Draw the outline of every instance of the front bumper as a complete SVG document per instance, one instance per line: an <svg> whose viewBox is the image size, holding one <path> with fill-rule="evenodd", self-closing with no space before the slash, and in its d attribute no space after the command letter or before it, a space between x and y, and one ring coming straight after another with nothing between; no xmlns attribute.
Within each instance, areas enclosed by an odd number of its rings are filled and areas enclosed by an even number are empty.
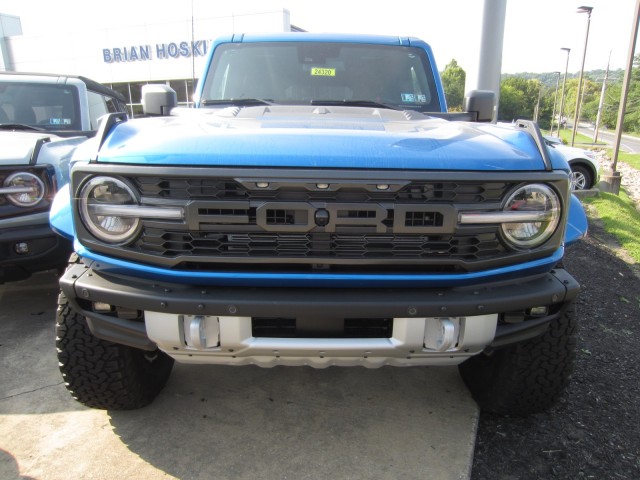
<svg viewBox="0 0 640 480"><path fill-rule="evenodd" d="M310 364L315 366L360 364L368 366L458 363L487 347L498 347L540 335L559 314L562 305L574 299L580 290L577 282L563 269L506 283L493 283L461 288L363 289L205 287L165 283L145 279L100 273L79 262L69 268L60 281L61 289L73 307L86 317L94 335L107 340L151 351L158 346L178 360L190 362L235 364L254 363L266 366L277 364ZM393 319L393 332L386 338L322 338L316 334L306 338L258 338L252 334L252 318L312 318L320 324L326 319ZM437 350L428 347L428 333L443 319L449 319L456 324L458 339L453 349ZM210 345L188 343L184 335L189 329L188 319L199 319L210 325L218 340ZM535 307L548 307L548 314L516 323L499 323L501 313L525 311ZM113 313L122 308L142 313L137 319L120 318ZM94 312L95 303L114 306L111 313Z"/></svg>
<svg viewBox="0 0 640 480"><path fill-rule="evenodd" d="M65 267L72 250L72 243L53 232L48 224L41 225L0 229L0 283L25 279L36 272Z"/></svg>

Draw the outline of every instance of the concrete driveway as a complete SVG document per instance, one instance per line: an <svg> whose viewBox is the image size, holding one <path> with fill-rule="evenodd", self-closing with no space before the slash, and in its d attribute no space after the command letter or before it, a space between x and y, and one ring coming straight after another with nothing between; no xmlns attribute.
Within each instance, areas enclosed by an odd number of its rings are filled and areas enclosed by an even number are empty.
<svg viewBox="0 0 640 480"><path fill-rule="evenodd" d="M0 285L0 476L3 480L26 479L255 479L468 479L479 412L454 368L330 368L323 370L290 367L262 368L177 365L166 388L151 406L136 411L124 412L91 410L75 402L65 389L58 371L54 343L54 323L57 286L54 274L45 273L23 282Z"/></svg>

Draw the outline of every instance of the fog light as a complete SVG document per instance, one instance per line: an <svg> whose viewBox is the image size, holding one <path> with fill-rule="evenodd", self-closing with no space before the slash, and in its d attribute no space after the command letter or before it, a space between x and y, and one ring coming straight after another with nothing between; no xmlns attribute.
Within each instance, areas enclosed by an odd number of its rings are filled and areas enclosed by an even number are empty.
<svg viewBox="0 0 640 480"><path fill-rule="evenodd" d="M328 189L330 185L326 183L320 183L316 184L316 186L318 189L323 189L321 190Z"/></svg>
<svg viewBox="0 0 640 480"><path fill-rule="evenodd" d="M267 188L269 187L269 183L267 182L257 182L256 185L259 188L264 189L262 188Z"/></svg>
<svg viewBox="0 0 640 480"><path fill-rule="evenodd" d="M425 323L425 328L424 347L429 350L433 350L439 352L443 352L451 350L457 345L460 329L460 318L428 318Z"/></svg>
<svg viewBox="0 0 640 480"><path fill-rule="evenodd" d="M93 305L93 310L94 312L103 313L108 313L112 311L112 307L110 304L102 302L94 302Z"/></svg>
<svg viewBox="0 0 640 480"><path fill-rule="evenodd" d="M193 316L186 314L183 318L184 335L186 346L198 349L203 349L220 346L220 330L218 317L197 315Z"/></svg>
<svg viewBox="0 0 640 480"><path fill-rule="evenodd" d="M19 242L14 245L14 250L17 254L22 255L28 254L29 252L29 246L27 242Z"/></svg>
<svg viewBox="0 0 640 480"><path fill-rule="evenodd" d="M548 315L548 307L544 306L539 306L541 307L534 307L529 310L529 315L534 316L544 316Z"/></svg>
<svg viewBox="0 0 640 480"><path fill-rule="evenodd" d="M387 190L389 189L389 185L387 184L380 184L376 186L377 190Z"/></svg>

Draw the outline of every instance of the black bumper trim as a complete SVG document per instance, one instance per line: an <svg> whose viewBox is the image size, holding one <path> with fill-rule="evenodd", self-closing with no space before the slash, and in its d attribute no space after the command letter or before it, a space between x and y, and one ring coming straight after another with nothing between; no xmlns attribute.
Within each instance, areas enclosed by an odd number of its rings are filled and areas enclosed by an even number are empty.
<svg viewBox="0 0 640 480"><path fill-rule="evenodd" d="M128 308L178 314L259 317L284 315L293 317L315 314L320 310L330 316L348 315L353 318L395 318L459 316L472 316L528 309L534 307L564 303L575 298L580 288L577 282L563 269L509 283L484 284L473 287L430 289L350 289L294 288L220 287L173 284L138 278L109 275L95 272L83 264L76 264L71 267L60 280L61 289L76 309L90 319L90 326L97 337L149 350L154 347L143 334L144 325L138 321L128 321L82 309L77 299L92 302L97 301ZM531 327L541 327L535 321Z"/></svg>
<svg viewBox="0 0 640 480"><path fill-rule="evenodd" d="M27 279L34 273L51 269L62 269L67 263L69 257L73 250L71 241L56 234L48 224L8 229L0 232L0 283ZM12 251L12 245L20 241L30 242L35 251L20 256Z"/></svg>

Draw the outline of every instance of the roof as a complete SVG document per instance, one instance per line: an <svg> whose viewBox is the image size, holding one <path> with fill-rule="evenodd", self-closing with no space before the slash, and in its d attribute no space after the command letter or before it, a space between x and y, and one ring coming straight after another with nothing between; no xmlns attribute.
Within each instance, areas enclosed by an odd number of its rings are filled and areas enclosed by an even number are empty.
<svg viewBox="0 0 640 480"><path fill-rule="evenodd" d="M52 79L61 79L66 82L66 79L73 78L82 81L86 85L89 90L102 94L118 98L122 102L127 103L127 99L121 94L93 80L83 76L37 72L9 72L6 71L0 72L0 76L4 75L17 76L26 76L49 77Z"/></svg>

